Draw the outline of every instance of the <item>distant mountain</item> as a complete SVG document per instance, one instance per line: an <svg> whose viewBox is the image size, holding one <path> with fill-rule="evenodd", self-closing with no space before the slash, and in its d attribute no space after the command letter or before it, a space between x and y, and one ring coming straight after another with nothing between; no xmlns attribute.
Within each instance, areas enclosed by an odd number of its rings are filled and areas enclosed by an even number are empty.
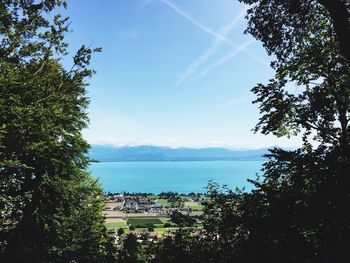
<svg viewBox="0 0 350 263"><path fill-rule="evenodd" d="M224 148L187 148L185 147L175 148L143 145L145 146L129 146L117 147L109 145L92 145L92 146L89 152L90 158L102 162L118 162L125 161L123 162L142 161L203 161L226 160L240 160L245 161L260 160L264 160L263 155L267 153L269 149L247 150L232 150Z"/></svg>

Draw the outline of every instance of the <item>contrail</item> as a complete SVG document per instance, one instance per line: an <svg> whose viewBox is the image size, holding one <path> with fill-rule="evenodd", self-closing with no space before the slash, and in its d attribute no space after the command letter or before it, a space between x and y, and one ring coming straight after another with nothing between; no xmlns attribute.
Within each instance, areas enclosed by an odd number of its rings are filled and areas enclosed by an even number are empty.
<svg viewBox="0 0 350 263"><path fill-rule="evenodd" d="M167 0L159 0L162 2L172 9L177 13L185 18L194 25L206 32L214 36L214 37L224 40L226 38L217 33L209 27L199 22L195 19L189 14L179 7L171 2Z"/></svg>
<svg viewBox="0 0 350 263"><path fill-rule="evenodd" d="M221 40L229 45L234 48L237 48L238 46L226 37L216 32L209 27L203 24L198 21L185 11L178 6L171 2L167 0L159 0L163 3L172 9L177 13L199 28L215 37L217 39ZM266 66L270 65L261 58L255 54L250 51L244 50L243 51L245 52L251 57L260 63Z"/></svg>
<svg viewBox="0 0 350 263"><path fill-rule="evenodd" d="M175 83L175 86L179 85L183 82L189 78L195 73L196 69L208 60L212 54L214 54L220 47L224 41L222 38L215 37L215 39L211 46L200 56L190 65L186 68L185 72L179 75L178 79ZM222 36L226 37L237 24L244 18L247 8L243 8L235 17L232 21L223 27L221 29L218 34Z"/></svg>
<svg viewBox="0 0 350 263"><path fill-rule="evenodd" d="M194 77L193 80L203 77L209 73L211 71L228 61L230 59L237 55L241 52L245 50L248 46L252 44L255 41L252 39L248 41L247 41L233 50L231 53L223 57L217 61L215 62L205 69L199 74Z"/></svg>

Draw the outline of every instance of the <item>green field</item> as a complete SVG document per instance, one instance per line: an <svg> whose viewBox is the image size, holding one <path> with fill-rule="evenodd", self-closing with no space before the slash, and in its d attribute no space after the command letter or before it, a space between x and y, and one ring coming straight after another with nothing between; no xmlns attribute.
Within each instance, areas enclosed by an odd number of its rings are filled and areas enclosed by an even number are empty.
<svg viewBox="0 0 350 263"><path fill-rule="evenodd" d="M205 206L198 204L200 205L190 205L188 206L194 210L198 211L202 211L204 207Z"/></svg>
<svg viewBox="0 0 350 263"><path fill-rule="evenodd" d="M117 231L119 228L123 228L124 229L124 233L127 234L129 233L129 231L125 221L124 220L120 222L106 222L105 225L107 229L116 228Z"/></svg>
<svg viewBox="0 0 350 263"><path fill-rule="evenodd" d="M178 228L174 227L169 228L159 227L160 228L156 227L154 231L158 233L163 235L169 233L169 232L171 233L176 232L177 229L178 231Z"/></svg>
<svg viewBox="0 0 350 263"><path fill-rule="evenodd" d="M156 203L160 205L167 206L171 205L170 204L168 200L169 199L157 199Z"/></svg>
<svg viewBox="0 0 350 263"><path fill-rule="evenodd" d="M169 223L170 222L170 218L159 218L159 221L160 219L163 224L165 223Z"/></svg>
<svg viewBox="0 0 350 263"><path fill-rule="evenodd" d="M127 221L129 225L137 225L154 224L163 224L162 220L161 220L158 218L131 218L127 220Z"/></svg>
<svg viewBox="0 0 350 263"><path fill-rule="evenodd" d="M114 227L118 229L119 228L125 228L126 226L126 222L124 221L120 221L122 222L106 222L105 225L107 228L114 228Z"/></svg>

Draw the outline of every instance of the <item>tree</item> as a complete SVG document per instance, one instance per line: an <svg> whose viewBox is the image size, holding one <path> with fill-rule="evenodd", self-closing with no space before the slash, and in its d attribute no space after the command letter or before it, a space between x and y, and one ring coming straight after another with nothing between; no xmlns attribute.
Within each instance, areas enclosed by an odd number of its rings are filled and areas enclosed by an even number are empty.
<svg viewBox="0 0 350 263"><path fill-rule="evenodd" d="M339 43L342 54L347 60L350 64L350 51L348 47L350 46L350 19L349 4L347 1L339 0L318 0L318 2L326 8L332 20L334 29Z"/></svg>
<svg viewBox="0 0 350 263"><path fill-rule="evenodd" d="M262 177L250 181L255 185L255 189L248 193L219 188L215 183L208 186L208 199L205 203L203 218L203 232L197 236L193 234L182 236L181 242L174 237L169 237L157 247L153 262L168 262L158 257L167 258L176 253L188 257L182 261L193 262L259 262L263 259L268 262L347 262L350 257L350 218L347 208L350 201L350 161L350 67L336 28L334 14L327 9L327 1L240 0L251 5L247 13L248 23L247 32L262 42L269 54L273 55L274 61L270 64L277 74L266 84L258 84L253 90L257 97L255 103L259 104L261 116L255 130L266 134L272 133L277 136L286 136L303 135L303 146L299 149L291 151L275 148L267 155L268 161L264 165ZM343 4L345 14L349 12L349 1L330 1L336 5Z"/></svg>
<svg viewBox="0 0 350 263"><path fill-rule="evenodd" d="M124 233L125 232L123 228L119 228L117 234L119 235L117 236L122 236Z"/></svg>
<svg viewBox="0 0 350 263"><path fill-rule="evenodd" d="M169 196L168 201L170 203L171 207L176 208L182 207L184 205L184 201L181 197L181 196L175 193L173 196Z"/></svg>
<svg viewBox="0 0 350 263"><path fill-rule="evenodd" d="M103 193L97 181L92 179L86 171L89 161L87 153L89 147L80 132L87 124L86 109L88 105L85 88L87 84L86 79L93 75L93 70L89 69L91 55L95 50L82 46L73 58L73 65L69 71L61 65L61 59L67 55L68 44L64 42L64 35L68 30L69 18L63 18L58 14L51 16L56 7L67 7L66 1L58 0L26 1L10 0L0 2L0 183L0 258L7 262L25 262L29 260L36 262L110 262L114 260L114 250L105 229L102 215L103 205Z"/></svg>
<svg viewBox="0 0 350 263"><path fill-rule="evenodd" d="M304 147L295 151L273 150L269 156L270 161L265 164L265 174L262 182L254 181L257 189L254 193L255 202L261 207L262 214L258 215L269 220L253 231L265 230L264 234L255 238L265 244L270 244L275 254L288 255L291 261L299 259L311 262L347 262L349 248L350 234L348 228L350 217L343 211L350 199L348 191L350 184L349 172L350 148L349 118L350 106L350 71L349 62L343 52L333 15L329 10L329 1L302 1L298 6L297 13L291 6L292 1L243 1L253 5L248 11L249 25L247 31L262 42L267 51L277 58L271 64L277 75L266 85L258 84L252 91L258 96L255 102L260 104L261 118L255 130L265 134L272 133L278 136L291 136L297 134L303 134ZM344 12L349 14L349 1L342 1ZM297 88L292 91L287 86L293 82ZM298 245L297 249L292 250L291 239ZM334 1L334 7L339 6L340 1ZM274 241L279 242L274 247Z"/></svg>
<svg viewBox="0 0 350 263"><path fill-rule="evenodd" d="M123 243L122 249L120 253L119 254L119 261L117 262L126 263L131 263L144 262L142 258L142 255L137 241L137 237L132 233L129 233Z"/></svg>
<svg viewBox="0 0 350 263"><path fill-rule="evenodd" d="M147 228L149 232L153 232L155 227L154 224L150 223L148 223L146 224L146 228Z"/></svg>
<svg viewBox="0 0 350 263"><path fill-rule="evenodd" d="M265 22L275 20L282 13L287 17L281 19L291 18L293 20L296 18L301 18L301 23L298 31L306 34L311 33L309 25L310 19L314 20L318 18L318 14L314 12L315 8L323 11L327 17L332 28L339 48L340 53L350 64L350 53L349 49L350 41L350 6L348 0L311 0L303 1L297 0L275 1L251 0L239 0L242 2L255 6L248 12L257 14L258 10L261 12L260 19L267 15L272 15L271 19L266 19ZM295 39L296 43L302 39ZM303 25L307 26L304 29ZM253 16L256 18L259 16Z"/></svg>
<svg viewBox="0 0 350 263"><path fill-rule="evenodd" d="M277 74L268 85L259 84L252 90L259 98L254 102L259 103L262 116L255 130L261 130L263 134L272 133L279 136L298 134L305 128L304 137L310 135L312 131L317 133L317 140L324 145L331 145L339 148L346 164L349 163L348 115L349 107L349 64L342 56L328 12L318 4L312 1L305 1L299 8L299 13L294 13L291 9L289 1L266 1L262 3L258 1L243 1L251 4L256 3L248 12L249 26L247 31L263 43L269 54L275 55L277 59L271 63ZM288 83L295 83L299 88L293 93L285 88Z"/></svg>
<svg viewBox="0 0 350 263"><path fill-rule="evenodd" d="M148 262L159 263L165 262L169 263L184 262L208 262L206 261L197 261L197 258L200 258L200 254L198 250L196 250L193 241L196 241L192 238L192 234L190 230L183 229L176 231L173 236L167 236L155 244L151 244L147 251Z"/></svg>
<svg viewBox="0 0 350 263"><path fill-rule="evenodd" d="M191 227L196 223L196 219L193 217L187 214L183 214L177 210L173 211L170 217L171 221L172 222L178 226L181 227Z"/></svg>

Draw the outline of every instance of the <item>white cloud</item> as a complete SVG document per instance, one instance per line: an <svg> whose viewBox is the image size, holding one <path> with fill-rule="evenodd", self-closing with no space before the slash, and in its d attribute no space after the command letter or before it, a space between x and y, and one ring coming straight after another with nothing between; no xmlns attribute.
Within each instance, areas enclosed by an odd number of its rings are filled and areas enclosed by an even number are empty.
<svg viewBox="0 0 350 263"><path fill-rule="evenodd" d="M250 134L249 137L238 137L237 135L232 138L220 139L207 139L203 144L203 140L192 138L190 137L181 139L168 137L156 138L145 138L141 139L137 138L133 138L117 139L113 136L95 137L84 136L87 141L91 144L122 146L138 146L142 145L165 146L174 148L183 147L199 148L210 147L218 147L240 149L253 149L266 148L278 145L281 147L290 147L294 148L302 146L302 141L300 137L284 138L277 138L272 135Z"/></svg>

